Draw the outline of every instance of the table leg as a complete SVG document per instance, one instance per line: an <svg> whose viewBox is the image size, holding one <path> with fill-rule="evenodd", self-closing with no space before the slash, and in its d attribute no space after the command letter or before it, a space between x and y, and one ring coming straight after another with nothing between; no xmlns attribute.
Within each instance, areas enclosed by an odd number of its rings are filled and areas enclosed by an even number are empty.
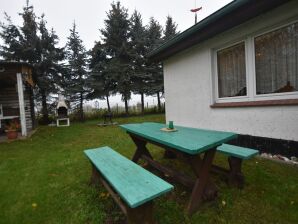
<svg viewBox="0 0 298 224"><path fill-rule="evenodd" d="M204 200L213 200L217 195L218 190L214 182L209 179L207 183L202 197L203 197ZM197 178L200 178L200 172L202 165L203 162L199 154L198 156L192 156L188 158L189 163L191 167Z"/></svg>
<svg viewBox="0 0 298 224"><path fill-rule="evenodd" d="M139 159L140 159L142 155L145 155L152 159L154 158L152 156L146 147L147 142L134 136L135 135L130 134L130 136L137 147L136 151L132 159L133 162L137 163Z"/></svg>
<svg viewBox="0 0 298 224"><path fill-rule="evenodd" d="M203 199L213 199L216 195L217 191L215 186L210 180L209 182L209 177L212 165L216 150L215 148L209 150L204 153L204 157L202 160L199 155L195 155L191 156L186 154L186 158L191 166L196 175L195 183L192 188L192 193L189 202L187 206L187 213L191 215L197 210ZM146 147L146 144L151 140L147 140L134 135L135 134L128 133L131 137L137 148L132 160L137 163L140 158L145 159L151 165L156 168L162 172L169 173L169 170L162 168L163 167L153 160L153 158L150 153ZM163 145L159 145L154 142L152 143L161 147L165 147ZM177 174L172 176L177 178ZM187 186L191 182L187 182ZM181 182L181 177L178 181ZM181 154L185 157L184 153Z"/></svg>
<svg viewBox="0 0 298 224"><path fill-rule="evenodd" d="M165 150L164 155L163 157L167 159L173 159L177 158L176 154L171 151L167 150Z"/></svg>
<svg viewBox="0 0 298 224"><path fill-rule="evenodd" d="M213 160L215 155L216 149L216 147L205 152L203 160L198 164L197 164L195 169L197 170L198 174L195 184L193 188L190 200L187 207L187 211L189 215L193 214L198 208L201 203L202 202L204 193L206 189L206 186L208 186L210 172Z"/></svg>

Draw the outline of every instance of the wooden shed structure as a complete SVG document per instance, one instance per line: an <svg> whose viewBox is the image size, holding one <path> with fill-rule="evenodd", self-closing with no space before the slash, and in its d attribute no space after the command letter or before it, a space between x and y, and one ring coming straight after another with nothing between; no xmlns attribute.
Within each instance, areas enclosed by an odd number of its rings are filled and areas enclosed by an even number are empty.
<svg viewBox="0 0 298 224"><path fill-rule="evenodd" d="M34 112L33 89L34 83L32 77L32 71L33 67L29 64L24 62L8 61L0 61L0 129L3 134L6 124L10 122L13 118L19 120L21 128L21 136L27 136L30 131L34 128L34 123L35 117Z"/></svg>

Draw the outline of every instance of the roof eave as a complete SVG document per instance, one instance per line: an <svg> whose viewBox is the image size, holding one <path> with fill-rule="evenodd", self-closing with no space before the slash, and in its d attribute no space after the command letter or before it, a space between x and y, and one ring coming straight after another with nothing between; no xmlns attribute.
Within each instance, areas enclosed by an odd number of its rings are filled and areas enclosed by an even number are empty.
<svg viewBox="0 0 298 224"><path fill-rule="evenodd" d="M273 9L291 0L264 0L260 1L254 0L255 1L247 0L237 0L239 1L234 1L207 17L205 19L179 34L148 54L148 58L153 61L162 61L175 54L203 41L208 39L216 35L234 27L243 23L255 17Z"/></svg>
<svg viewBox="0 0 298 224"><path fill-rule="evenodd" d="M0 60L0 66L11 65L26 66L32 68L34 67L30 64L31 63L23 62L15 61L11 60Z"/></svg>

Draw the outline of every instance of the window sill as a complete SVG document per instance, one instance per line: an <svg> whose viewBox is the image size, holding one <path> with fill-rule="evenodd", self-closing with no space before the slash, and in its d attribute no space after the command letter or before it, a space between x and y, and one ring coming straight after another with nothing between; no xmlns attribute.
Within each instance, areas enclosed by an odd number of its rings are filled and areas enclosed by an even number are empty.
<svg viewBox="0 0 298 224"><path fill-rule="evenodd" d="M298 105L298 99L286 99L282 100L271 100L255 101L237 102L216 103L215 103L212 105L209 106L212 108L218 108L237 107L249 107L268 106L281 106L294 105Z"/></svg>

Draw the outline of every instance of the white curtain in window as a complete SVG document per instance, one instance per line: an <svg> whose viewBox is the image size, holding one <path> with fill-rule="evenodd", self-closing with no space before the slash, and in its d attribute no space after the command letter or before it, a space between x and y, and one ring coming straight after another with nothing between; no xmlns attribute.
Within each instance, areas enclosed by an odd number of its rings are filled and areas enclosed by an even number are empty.
<svg viewBox="0 0 298 224"><path fill-rule="evenodd" d="M217 53L218 78L218 92L220 98L225 97L242 96L246 96L246 80L245 57L245 47L244 42L233 46L219 51Z"/></svg>
<svg viewBox="0 0 298 224"><path fill-rule="evenodd" d="M260 36L255 39L255 53L256 75L256 86L257 94L264 94L286 92L298 91L298 23L296 23L277 30Z"/></svg>

